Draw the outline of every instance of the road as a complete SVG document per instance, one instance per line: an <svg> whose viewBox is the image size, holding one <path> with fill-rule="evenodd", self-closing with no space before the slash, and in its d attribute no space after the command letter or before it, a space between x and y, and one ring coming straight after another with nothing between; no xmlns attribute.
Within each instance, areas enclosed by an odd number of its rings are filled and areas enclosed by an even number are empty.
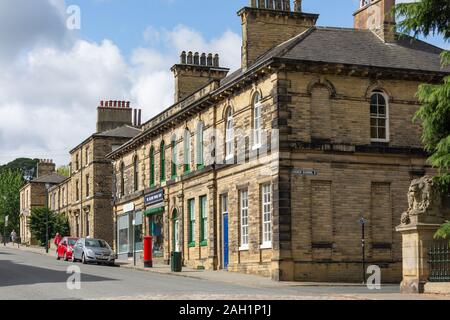
<svg viewBox="0 0 450 320"><path fill-rule="evenodd" d="M188 300L193 299L231 299L235 300L262 299L276 300L281 299L411 299L425 298L421 296L406 296L400 295L398 286L383 286L382 290L371 291L364 287L340 286L328 286L310 287L291 285L281 285L277 283L262 286L225 283L166 274L138 271L126 268L76 264L81 270L81 289L70 290L67 286L67 280L70 276L66 269L74 264L68 262L58 261L51 257L30 252L0 247L0 300L48 300L59 299L63 300L118 299L122 300L137 299L151 299L155 300L172 299Z"/></svg>

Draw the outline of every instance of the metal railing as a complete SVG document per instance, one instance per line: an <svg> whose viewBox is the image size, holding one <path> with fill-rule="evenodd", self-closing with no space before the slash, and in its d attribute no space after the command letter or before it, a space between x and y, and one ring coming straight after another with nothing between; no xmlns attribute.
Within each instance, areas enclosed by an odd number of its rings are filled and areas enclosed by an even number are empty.
<svg viewBox="0 0 450 320"><path fill-rule="evenodd" d="M450 248L448 239L441 241L434 241L431 245L428 252L429 260L428 259L429 267L429 282L450 282Z"/></svg>

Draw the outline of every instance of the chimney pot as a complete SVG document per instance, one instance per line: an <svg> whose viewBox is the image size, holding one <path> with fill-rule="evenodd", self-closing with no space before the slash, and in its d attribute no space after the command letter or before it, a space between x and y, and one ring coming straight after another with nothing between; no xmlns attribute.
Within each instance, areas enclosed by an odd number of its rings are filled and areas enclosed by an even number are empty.
<svg viewBox="0 0 450 320"><path fill-rule="evenodd" d="M213 56L210 52L207 57L207 66L212 66L213 64Z"/></svg>
<svg viewBox="0 0 450 320"><path fill-rule="evenodd" d="M200 58L200 65L205 66L206 66L206 54L204 53L203 52Z"/></svg>
<svg viewBox="0 0 450 320"><path fill-rule="evenodd" d="M186 64L186 58L187 60L186 51L183 51L181 54L180 59L180 63L182 64Z"/></svg>
<svg viewBox="0 0 450 320"><path fill-rule="evenodd" d="M199 53L197 52L195 52L194 57L194 65L198 65L200 64L199 59Z"/></svg>
<svg viewBox="0 0 450 320"><path fill-rule="evenodd" d="M129 100L126 104L126 107L129 108L130 108L130 104Z"/></svg>
<svg viewBox="0 0 450 320"><path fill-rule="evenodd" d="M213 61L214 68L215 67L219 67L219 55L217 54L215 54Z"/></svg>
<svg viewBox="0 0 450 320"><path fill-rule="evenodd" d="M187 57L187 64L193 64L193 55L192 51L189 51Z"/></svg>
<svg viewBox="0 0 450 320"><path fill-rule="evenodd" d="M113 106L113 102L111 99L109 102L109 107L112 107Z"/></svg>

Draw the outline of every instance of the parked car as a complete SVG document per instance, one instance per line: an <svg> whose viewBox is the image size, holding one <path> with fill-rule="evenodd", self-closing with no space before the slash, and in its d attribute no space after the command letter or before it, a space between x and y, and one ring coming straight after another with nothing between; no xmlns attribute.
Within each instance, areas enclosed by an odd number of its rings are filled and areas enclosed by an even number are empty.
<svg viewBox="0 0 450 320"><path fill-rule="evenodd" d="M116 252L114 252L106 241L100 239L80 238L76 243L73 250L72 261L75 262L80 261L84 264L91 263L114 265L117 258Z"/></svg>
<svg viewBox="0 0 450 320"><path fill-rule="evenodd" d="M59 244L57 248L57 260L64 259L62 260L67 261L72 260L72 255L73 249L76 243L79 239L79 238L68 237L64 237Z"/></svg>

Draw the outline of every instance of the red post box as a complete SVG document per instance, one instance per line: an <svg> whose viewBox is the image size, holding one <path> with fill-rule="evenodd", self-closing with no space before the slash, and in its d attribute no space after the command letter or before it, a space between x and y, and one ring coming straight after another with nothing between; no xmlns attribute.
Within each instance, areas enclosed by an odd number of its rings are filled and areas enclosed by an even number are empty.
<svg viewBox="0 0 450 320"><path fill-rule="evenodd" d="M144 238L144 267L147 268L151 268L153 267L152 256L152 238L151 236L147 236L145 237Z"/></svg>

